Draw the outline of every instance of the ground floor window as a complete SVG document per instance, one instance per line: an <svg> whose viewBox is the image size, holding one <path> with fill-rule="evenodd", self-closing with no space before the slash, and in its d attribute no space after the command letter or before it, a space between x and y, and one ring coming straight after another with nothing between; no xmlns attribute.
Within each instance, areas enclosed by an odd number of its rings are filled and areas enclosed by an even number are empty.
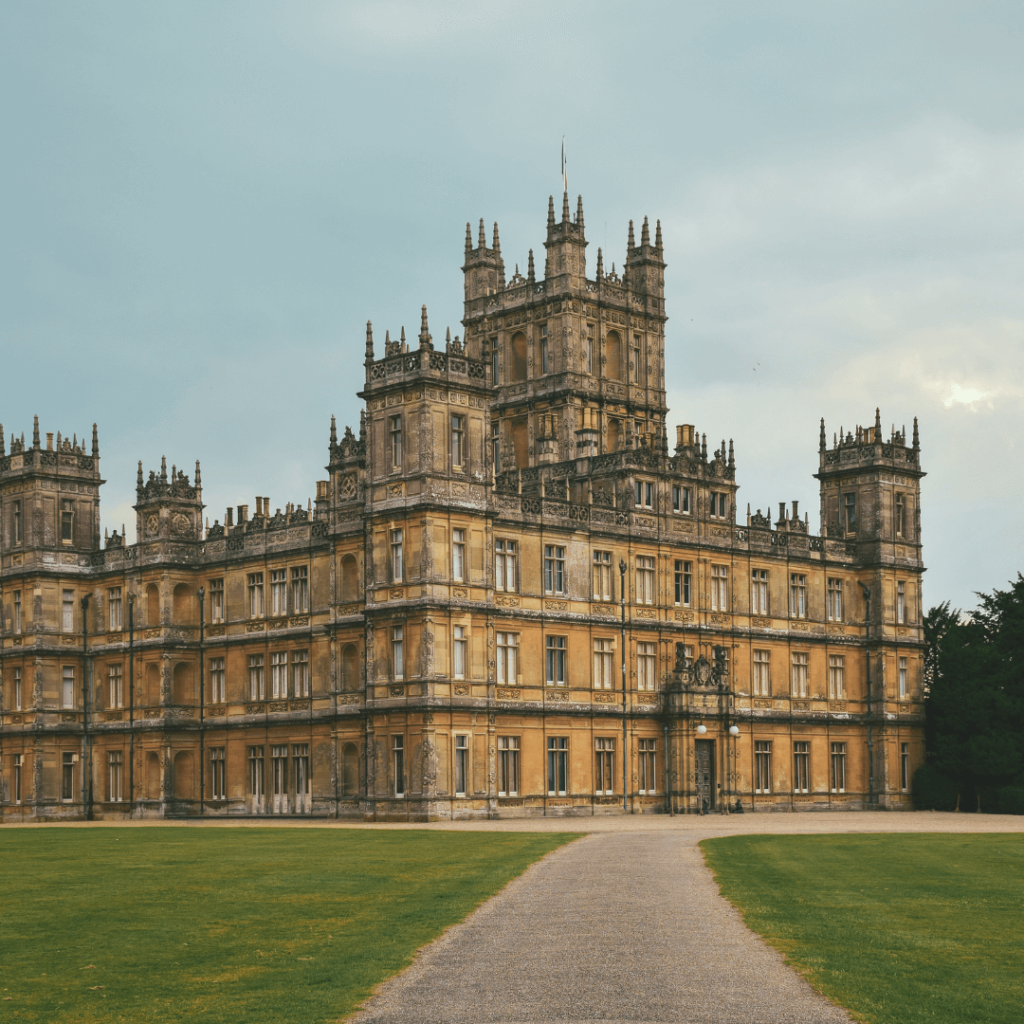
<svg viewBox="0 0 1024 1024"><path fill-rule="evenodd" d="M755 741L755 793L771 793L771 751L772 745L771 741Z"/></svg>
<svg viewBox="0 0 1024 1024"><path fill-rule="evenodd" d="M71 752L64 752L62 755L62 776L61 797L65 802L74 800L74 767L77 756Z"/></svg>
<svg viewBox="0 0 1024 1024"><path fill-rule="evenodd" d="M253 809L258 810L262 809L264 797L264 746L249 746L248 751L249 794L253 805Z"/></svg>
<svg viewBox="0 0 1024 1024"><path fill-rule="evenodd" d="M614 738L604 738L598 737L595 741L596 755L595 778L595 791L597 795L612 795L614 790L614 754L615 742Z"/></svg>
<svg viewBox="0 0 1024 1024"><path fill-rule="evenodd" d="M211 782L211 800L222 800L226 798L226 774L225 751L224 747L212 747L210 751L211 768L210 772Z"/></svg>
<svg viewBox="0 0 1024 1024"><path fill-rule="evenodd" d="M656 739L639 739L638 770L639 790L640 794L652 794L656 792L657 788L656 759Z"/></svg>
<svg viewBox="0 0 1024 1024"><path fill-rule="evenodd" d="M402 798L405 794L404 736L392 736L392 762L394 795Z"/></svg>
<svg viewBox="0 0 1024 1024"><path fill-rule="evenodd" d="M121 751L109 751L108 756L108 800L112 802L121 802L123 798L123 755Z"/></svg>
<svg viewBox="0 0 1024 1024"><path fill-rule="evenodd" d="M846 788L846 742L836 742L831 744L831 791L835 793L844 793Z"/></svg>
<svg viewBox="0 0 1024 1024"><path fill-rule="evenodd" d="M499 796L514 796L518 794L519 784L519 737L511 736L498 737L498 780Z"/></svg>
<svg viewBox="0 0 1024 1024"><path fill-rule="evenodd" d="M568 737L549 737L547 746L548 754L548 796L565 795L567 791L567 771Z"/></svg>
<svg viewBox="0 0 1024 1024"><path fill-rule="evenodd" d="M13 769L14 773L13 784L13 799L15 804L20 804L22 801L22 778L23 754L15 754L13 757Z"/></svg>
<svg viewBox="0 0 1024 1024"><path fill-rule="evenodd" d="M794 792L806 794L809 790L808 782L809 774L809 742L803 741L795 741L794 746Z"/></svg>
<svg viewBox="0 0 1024 1024"><path fill-rule="evenodd" d="M455 735L455 796L467 796L468 772L469 742L469 735Z"/></svg>
<svg viewBox="0 0 1024 1024"><path fill-rule="evenodd" d="M901 743L900 772L901 790L905 791L909 790L909 743Z"/></svg>
<svg viewBox="0 0 1024 1024"><path fill-rule="evenodd" d="M295 790L295 813L308 813L311 808L311 788L309 747L307 743L292 745L293 775Z"/></svg>

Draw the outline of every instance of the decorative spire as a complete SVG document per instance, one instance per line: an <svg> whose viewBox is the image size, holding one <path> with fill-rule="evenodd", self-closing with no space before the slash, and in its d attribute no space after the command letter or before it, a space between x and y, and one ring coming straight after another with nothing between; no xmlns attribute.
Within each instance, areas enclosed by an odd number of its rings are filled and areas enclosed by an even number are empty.
<svg viewBox="0 0 1024 1024"><path fill-rule="evenodd" d="M821 452L825 452L827 444L824 419L823 416L820 421L819 450Z"/></svg>
<svg viewBox="0 0 1024 1024"><path fill-rule="evenodd" d="M707 457L707 451L706 432L702 436L701 455L702 459L706 461Z"/></svg>
<svg viewBox="0 0 1024 1024"><path fill-rule="evenodd" d="M643 222L641 234L641 245L645 246L649 246L650 242L648 217L645 215Z"/></svg>
<svg viewBox="0 0 1024 1024"><path fill-rule="evenodd" d="M35 414L34 418L33 435L33 448L39 449L40 445L39 416Z"/></svg>
<svg viewBox="0 0 1024 1024"><path fill-rule="evenodd" d="M161 472L160 476L161 480L165 483L167 482L167 476L166 457L162 455L161 462Z"/></svg>
<svg viewBox="0 0 1024 1024"><path fill-rule="evenodd" d="M374 360L374 349L372 331L372 322L368 319L366 327L365 360L366 363L372 363Z"/></svg>
<svg viewBox="0 0 1024 1024"><path fill-rule="evenodd" d="M880 411L878 407L876 407L875 420L875 443L881 443L881 428Z"/></svg>
<svg viewBox="0 0 1024 1024"><path fill-rule="evenodd" d="M446 328L446 339L445 343L446 347L446 352L450 352L452 343L451 336L450 326Z"/></svg>
<svg viewBox="0 0 1024 1024"><path fill-rule="evenodd" d="M535 274L533 250L531 248L528 254L528 265L527 278L529 282L533 283L535 280Z"/></svg>
<svg viewBox="0 0 1024 1024"><path fill-rule="evenodd" d="M141 460L138 461L137 478L137 488L141 490L143 488L144 484L143 465Z"/></svg>
<svg viewBox="0 0 1024 1024"><path fill-rule="evenodd" d="M365 442L366 436L366 415L365 410L360 410L360 420L359 437L361 442Z"/></svg>
<svg viewBox="0 0 1024 1024"><path fill-rule="evenodd" d="M584 226L584 216L583 211L582 196L578 194L576 217L576 222L582 230Z"/></svg>
<svg viewBox="0 0 1024 1024"><path fill-rule="evenodd" d="M655 247L659 250L663 248L662 234L660 220L656 220L656 228Z"/></svg>
<svg viewBox="0 0 1024 1024"><path fill-rule="evenodd" d="M570 213L568 193L564 191L563 197L562 223L570 223Z"/></svg>
<svg viewBox="0 0 1024 1024"><path fill-rule="evenodd" d="M99 456L98 427L96 423L94 423L92 429L92 455L94 458Z"/></svg>
<svg viewBox="0 0 1024 1024"><path fill-rule="evenodd" d="M472 250L472 242L471 225L468 221L466 226L465 253L468 255Z"/></svg>
<svg viewBox="0 0 1024 1024"><path fill-rule="evenodd" d="M400 345L402 350L405 351L406 349L406 337L404 325L400 329Z"/></svg>
<svg viewBox="0 0 1024 1024"><path fill-rule="evenodd" d="M629 250L631 250L635 247L634 234L634 227L632 218L629 222L628 241L627 245Z"/></svg>
<svg viewBox="0 0 1024 1024"><path fill-rule="evenodd" d="M553 195L549 195L549 202L547 220L547 224L549 228L554 226L555 222L554 215Z"/></svg>
<svg viewBox="0 0 1024 1024"><path fill-rule="evenodd" d="M500 244L498 223L494 221L493 230L493 243L492 247L496 255L500 257Z"/></svg>
<svg viewBox="0 0 1024 1024"><path fill-rule="evenodd" d="M479 224L478 243L479 250L486 250L486 237L484 223L484 219L480 218Z"/></svg>
<svg viewBox="0 0 1024 1024"><path fill-rule="evenodd" d="M429 331L428 325L427 308L425 304L421 308L421 327L419 335L419 346L421 350L427 349L431 347L431 337Z"/></svg>
<svg viewBox="0 0 1024 1024"><path fill-rule="evenodd" d="M0 424L0 456L5 455L5 446L3 426L4 425Z"/></svg>
<svg viewBox="0 0 1024 1024"><path fill-rule="evenodd" d="M337 444L337 434L336 417L332 413L330 427L330 444L332 448Z"/></svg>
<svg viewBox="0 0 1024 1024"><path fill-rule="evenodd" d="M735 469L735 464L733 439L729 438L728 455L728 465L730 469Z"/></svg>
<svg viewBox="0 0 1024 1024"><path fill-rule="evenodd" d="M603 259L602 250L599 246L597 254L596 275L596 279L599 283L603 278Z"/></svg>
<svg viewBox="0 0 1024 1024"><path fill-rule="evenodd" d="M195 470L194 485L197 490L201 488L201 477L200 462L197 458L195 466Z"/></svg>
<svg viewBox="0 0 1024 1024"><path fill-rule="evenodd" d="M918 451L920 448L918 421L917 417L915 415L913 422L912 446L913 450ZM2 451L2 435L0 435L0 451Z"/></svg>

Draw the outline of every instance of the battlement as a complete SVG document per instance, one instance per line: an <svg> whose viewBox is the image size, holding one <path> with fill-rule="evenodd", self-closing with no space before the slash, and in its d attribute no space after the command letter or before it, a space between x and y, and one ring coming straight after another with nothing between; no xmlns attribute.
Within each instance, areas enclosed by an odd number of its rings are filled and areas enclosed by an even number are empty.
<svg viewBox="0 0 1024 1024"><path fill-rule="evenodd" d="M832 448L827 447L824 418L821 422L819 442L819 473L815 475L820 479L824 476L877 465L891 466L897 464L908 473L920 473L920 443L917 417L913 422L912 444L907 446L906 427L898 431L893 424L887 439L883 434L879 409L876 408L874 425L869 427L857 426L852 430L844 432L843 428L833 436Z"/></svg>
<svg viewBox="0 0 1024 1024"><path fill-rule="evenodd" d="M19 437L11 437L9 455L7 452L3 425L0 423L0 472L51 471L59 468L63 471L84 471L92 475L98 475L97 463L99 456L98 432L97 425L93 423L91 449L87 446L85 433L80 443L75 432L70 438L60 432L46 432L45 448L42 443L38 414L34 419L31 445L26 443L24 431Z"/></svg>

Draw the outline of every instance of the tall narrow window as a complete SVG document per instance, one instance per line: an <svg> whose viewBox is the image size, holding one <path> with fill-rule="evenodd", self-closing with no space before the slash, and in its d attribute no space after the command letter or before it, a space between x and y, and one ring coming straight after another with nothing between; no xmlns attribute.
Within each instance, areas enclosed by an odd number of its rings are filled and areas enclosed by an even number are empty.
<svg viewBox="0 0 1024 1024"><path fill-rule="evenodd" d="M656 691L656 659L657 647L655 643L647 642L642 642L637 644L637 686L640 691Z"/></svg>
<svg viewBox="0 0 1024 1024"><path fill-rule="evenodd" d="M281 616L287 614L287 572L284 568L271 571L271 616Z"/></svg>
<svg viewBox="0 0 1024 1024"><path fill-rule="evenodd" d="M296 804L295 809L297 813L308 813L311 809L311 785L309 751L309 743L292 744L293 779L294 783Z"/></svg>
<svg viewBox="0 0 1024 1024"><path fill-rule="evenodd" d="M23 701L22 670L20 666L13 669L13 698L14 708L17 712L23 709Z"/></svg>
<svg viewBox="0 0 1024 1024"><path fill-rule="evenodd" d="M857 498L856 493L848 493L844 495L844 508L845 532L850 533L855 533L857 529Z"/></svg>
<svg viewBox="0 0 1024 1024"><path fill-rule="evenodd" d="M751 614L764 616L769 614L769 603L768 570L762 569L753 569L751 573Z"/></svg>
<svg viewBox="0 0 1024 1024"><path fill-rule="evenodd" d="M249 699L255 701L261 701L265 699L264 656L260 654L248 655L249 695Z"/></svg>
<svg viewBox="0 0 1024 1024"><path fill-rule="evenodd" d="M614 761L615 739L610 737L597 737L595 741L595 795L612 795L614 791Z"/></svg>
<svg viewBox="0 0 1024 1024"><path fill-rule="evenodd" d="M108 801L113 802L121 802L123 798L123 751L108 751Z"/></svg>
<svg viewBox="0 0 1024 1024"><path fill-rule="evenodd" d="M653 483L649 481L636 480L634 484L634 497L636 506L646 508L652 508L654 492Z"/></svg>
<svg viewBox="0 0 1024 1024"><path fill-rule="evenodd" d="M13 520L13 544L18 545L22 543L23 536L22 519L22 502L19 500L13 502L13 512L12 516Z"/></svg>
<svg viewBox="0 0 1024 1024"><path fill-rule="evenodd" d="M291 568L291 584L292 614L306 614L309 610L309 583L307 566L296 566Z"/></svg>
<svg viewBox="0 0 1024 1024"><path fill-rule="evenodd" d="M497 590L514 593L517 589L517 541L502 539L496 539L495 544L495 585Z"/></svg>
<svg viewBox="0 0 1024 1024"><path fill-rule="evenodd" d="M546 685L564 687L566 683L566 638L562 636L547 636L546 641Z"/></svg>
<svg viewBox="0 0 1024 1024"><path fill-rule="evenodd" d="M793 697L808 697L808 653L796 652L792 654L791 673L791 692Z"/></svg>
<svg viewBox="0 0 1024 1024"><path fill-rule="evenodd" d="M305 698L310 696L310 678L309 655L307 650L292 652L292 675L293 693L296 698Z"/></svg>
<svg viewBox="0 0 1024 1024"><path fill-rule="evenodd" d="M465 735L455 735L455 796L464 798L467 794L469 757L469 737Z"/></svg>
<svg viewBox="0 0 1024 1024"><path fill-rule="evenodd" d="M655 600L656 581L655 572L655 560L653 556L636 556L636 604L652 605Z"/></svg>
<svg viewBox="0 0 1024 1024"><path fill-rule="evenodd" d="M728 587L728 567L719 565L713 565L711 583L711 607L713 611L729 611Z"/></svg>
<svg viewBox="0 0 1024 1024"><path fill-rule="evenodd" d="M492 465L496 474L502 470L500 455L500 424L497 422L492 422L491 427L491 443Z"/></svg>
<svg viewBox="0 0 1024 1024"><path fill-rule="evenodd" d="M771 741L755 741L755 792L767 794L771 792L771 751L772 745Z"/></svg>
<svg viewBox="0 0 1024 1024"><path fill-rule="evenodd" d="M452 566L453 580L458 581L465 581L465 529L454 529L452 532Z"/></svg>
<svg viewBox="0 0 1024 1024"><path fill-rule="evenodd" d="M249 790L254 810L262 810L264 798L264 746L251 746L248 748Z"/></svg>
<svg viewBox="0 0 1024 1024"><path fill-rule="evenodd" d="M452 661L453 677L457 679L465 679L467 656L467 643L465 626L455 625L453 629L453 657Z"/></svg>
<svg viewBox="0 0 1024 1024"><path fill-rule="evenodd" d="M13 591L13 628L15 633L21 633L23 628L22 611L22 594L20 590Z"/></svg>
<svg viewBox="0 0 1024 1024"><path fill-rule="evenodd" d="M23 754L13 754L13 768L14 772L13 787L13 800L15 804L22 804L22 774Z"/></svg>
<svg viewBox="0 0 1024 1024"><path fill-rule="evenodd" d="M843 621L843 591L842 580L838 578L829 578L827 581L827 613L829 621L839 622Z"/></svg>
<svg viewBox="0 0 1024 1024"><path fill-rule="evenodd" d="M74 631L74 592L71 590L64 590L62 594L62 632L70 633Z"/></svg>
<svg viewBox="0 0 1024 1024"><path fill-rule="evenodd" d="M587 374L594 374L594 359L595 349L594 328L593 324L587 323L587 334L585 342L584 361L584 369Z"/></svg>
<svg viewBox="0 0 1024 1024"><path fill-rule="evenodd" d="M499 371L500 367L499 360L499 349L498 336L490 338L491 381L492 385L496 385L500 383L500 376Z"/></svg>
<svg viewBox="0 0 1024 1024"><path fill-rule="evenodd" d="M498 795L508 797L518 795L519 785L519 736L499 736L497 744L498 760Z"/></svg>
<svg viewBox="0 0 1024 1024"><path fill-rule="evenodd" d="M288 695L288 657L287 652L280 651L271 653L271 699L286 699Z"/></svg>
<svg viewBox="0 0 1024 1024"><path fill-rule="evenodd" d="M211 800L224 800L226 796L226 774L225 747L211 747L210 752L210 766Z"/></svg>
<svg viewBox="0 0 1024 1024"><path fill-rule="evenodd" d="M844 793L846 788L846 742L841 742L831 743L830 766L831 780L831 791L835 793Z"/></svg>
<svg viewBox="0 0 1024 1024"><path fill-rule="evenodd" d="M213 703L221 703L225 702L225 660L223 657L210 658L209 666L210 668L210 681L211 685L210 700Z"/></svg>
<svg viewBox="0 0 1024 1024"><path fill-rule="evenodd" d="M262 573L250 573L248 576L248 586L250 613L251 618L263 617L264 611L264 579Z"/></svg>
<svg viewBox="0 0 1024 1024"><path fill-rule="evenodd" d="M594 551L592 560L593 566L593 600L608 601L612 600L612 553L607 551Z"/></svg>
<svg viewBox="0 0 1024 1024"><path fill-rule="evenodd" d="M123 681L123 667L119 664L113 664L108 666L108 708L115 709L123 708L124 704Z"/></svg>
<svg viewBox="0 0 1024 1024"><path fill-rule="evenodd" d="M567 795L567 772L568 737L549 737L547 742L548 764L548 796Z"/></svg>
<svg viewBox="0 0 1024 1024"><path fill-rule="evenodd" d="M675 604L685 607L691 606L692 582L692 561L675 560Z"/></svg>
<svg viewBox="0 0 1024 1024"><path fill-rule="evenodd" d="M757 695L766 696L771 694L770 663L770 651L756 648L753 652L753 693Z"/></svg>
<svg viewBox="0 0 1024 1024"><path fill-rule="evenodd" d="M74 778L75 774L74 767L76 760L76 755L72 752L63 752L62 757L62 768L61 797L63 802L70 802L74 800Z"/></svg>
<svg viewBox="0 0 1024 1024"><path fill-rule="evenodd" d="M905 699L909 696L908 673L908 658L904 656L900 656L898 662L898 695L900 699Z"/></svg>
<svg viewBox="0 0 1024 1024"><path fill-rule="evenodd" d="M540 328L540 337L539 341L541 372L546 375L551 369L550 363L549 346L547 332L547 325L543 324Z"/></svg>
<svg viewBox="0 0 1024 1024"><path fill-rule="evenodd" d="M392 763L394 795L398 797L405 797L405 779L404 736L392 736Z"/></svg>
<svg viewBox="0 0 1024 1024"><path fill-rule="evenodd" d="M61 539L63 544L71 544L73 540L74 516L74 505L72 500L62 500L61 505Z"/></svg>
<svg viewBox="0 0 1024 1024"><path fill-rule="evenodd" d="M287 762L288 748L286 744L271 745L271 779L272 783L271 792L272 801L271 808L272 813L288 813Z"/></svg>
<svg viewBox="0 0 1024 1024"><path fill-rule="evenodd" d="M896 536L901 538L905 535L906 519L906 503L905 496L901 493L896 493L895 498L894 518L895 532Z"/></svg>
<svg viewBox="0 0 1024 1024"><path fill-rule="evenodd" d="M841 699L845 697L845 655L828 655L828 682L830 699Z"/></svg>
<svg viewBox="0 0 1024 1024"><path fill-rule="evenodd" d="M794 741L794 791L798 793L809 793L809 741Z"/></svg>
<svg viewBox="0 0 1024 1024"><path fill-rule="evenodd" d="M565 594L565 550L564 546L544 545L544 588L546 593L559 594Z"/></svg>
<svg viewBox="0 0 1024 1024"><path fill-rule="evenodd" d="M391 467L393 471L401 471L403 464L403 442L402 415L389 416L389 429L391 460Z"/></svg>
<svg viewBox="0 0 1024 1024"><path fill-rule="evenodd" d="M640 383L642 370L641 339L641 335L634 335L630 361L630 380L634 383Z"/></svg>
<svg viewBox="0 0 1024 1024"><path fill-rule="evenodd" d="M518 635L513 633L500 632L496 633L497 652L497 684L516 685L518 668L517 661Z"/></svg>
<svg viewBox="0 0 1024 1024"><path fill-rule="evenodd" d="M451 462L453 468L461 468L464 464L465 451L464 447L465 419L464 415L451 415Z"/></svg>
<svg viewBox="0 0 1024 1024"><path fill-rule="evenodd" d="M656 769L656 739L639 739L638 764L638 773L639 791L641 795L645 794L649 795L656 793L658 776Z"/></svg>
<svg viewBox="0 0 1024 1024"><path fill-rule="evenodd" d="M790 577L790 618L805 619L807 615L807 597L806 574L793 573Z"/></svg>
<svg viewBox="0 0 1024 1024"><path fill-rule="evenodd" d="M395 529L390 532L391 566L391 582L402 582L404 578L403 533L402 529Z"/></svg>
<svg viewBox="0 0 1024 1024"><path fill-rule="evenodd" d="M593 685L595 689L612 689L614 685L613 642L609 639L598 638L594 640L593 670Z"/></svg>
<svg viewBox="0 0 1024 1024"><path fill-rule="evenodd" d="M75 671L73 666L65 666L62 670L62 707L66 709L71 709L75 707Z"/></svg>
<svg viewBox="0 0 1024 1024"><path fill-rule="evenodd" d="M690 514L691 510L691 492L689 486L673 485L672 491L673 503L673 511L682 514Z"/></svg>
<svg viewBox="0 0 1024 1024"><path fill-rule="evenodd" d="M108 627L110 631L120 631L123 627L122 604L122 589L118 587L108 589Z"/></svg>
<svg viewBox="0 0 1024 1024"><path fill-rule="evenodd" d="M225 614L224 593L224 580L222 578L210 580L209 586L211 605L211 623L223 623Z"/></svg>
<svg viewBox="0 0 1024 1024"><path fill-rule="evenodd" d="M694 661L694 652L693 645L689 644L683 644L683 657L684 667L688 669L692 668Z"/></svg>
<svg viewBox="0 0 1024 1024"><path fill-rule="evenodd" d="M900 766L900 782L901 790L905 791L909 791L909 744L905 742L901 743Z"/></svg>
<svg viewBox="0 0 1024 1024"><path fill-rule="evenodd" d="M395 679L400 679L404 678L404 626L393 626L391 630L391 645L393 673Z"/></svg>
<svg viewBox="0 0 1024 1024"><path fill-rule="evenodd" d="M907 602L906 585L904 581L897 581L896 604L896 622L904 625L907 621Z"/></svg>

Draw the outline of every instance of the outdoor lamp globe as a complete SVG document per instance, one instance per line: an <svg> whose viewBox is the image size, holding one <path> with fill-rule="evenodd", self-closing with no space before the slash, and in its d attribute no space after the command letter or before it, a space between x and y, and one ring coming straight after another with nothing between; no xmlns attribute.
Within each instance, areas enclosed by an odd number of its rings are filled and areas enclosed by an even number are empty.
<svg viewBox="0 0 1024 1024"><path fill-rule="evenodd" d="M702 724L697 726L696 732L701 735L707 734L707 727Z"/></svg>
<svg viewBox="0 0 1024 1024"><path fill-rule="evenodd" d="M734 737L740 735L740 730L738 726L734 724L734 725L730 726L729 730L729 734Z"/></svg>

